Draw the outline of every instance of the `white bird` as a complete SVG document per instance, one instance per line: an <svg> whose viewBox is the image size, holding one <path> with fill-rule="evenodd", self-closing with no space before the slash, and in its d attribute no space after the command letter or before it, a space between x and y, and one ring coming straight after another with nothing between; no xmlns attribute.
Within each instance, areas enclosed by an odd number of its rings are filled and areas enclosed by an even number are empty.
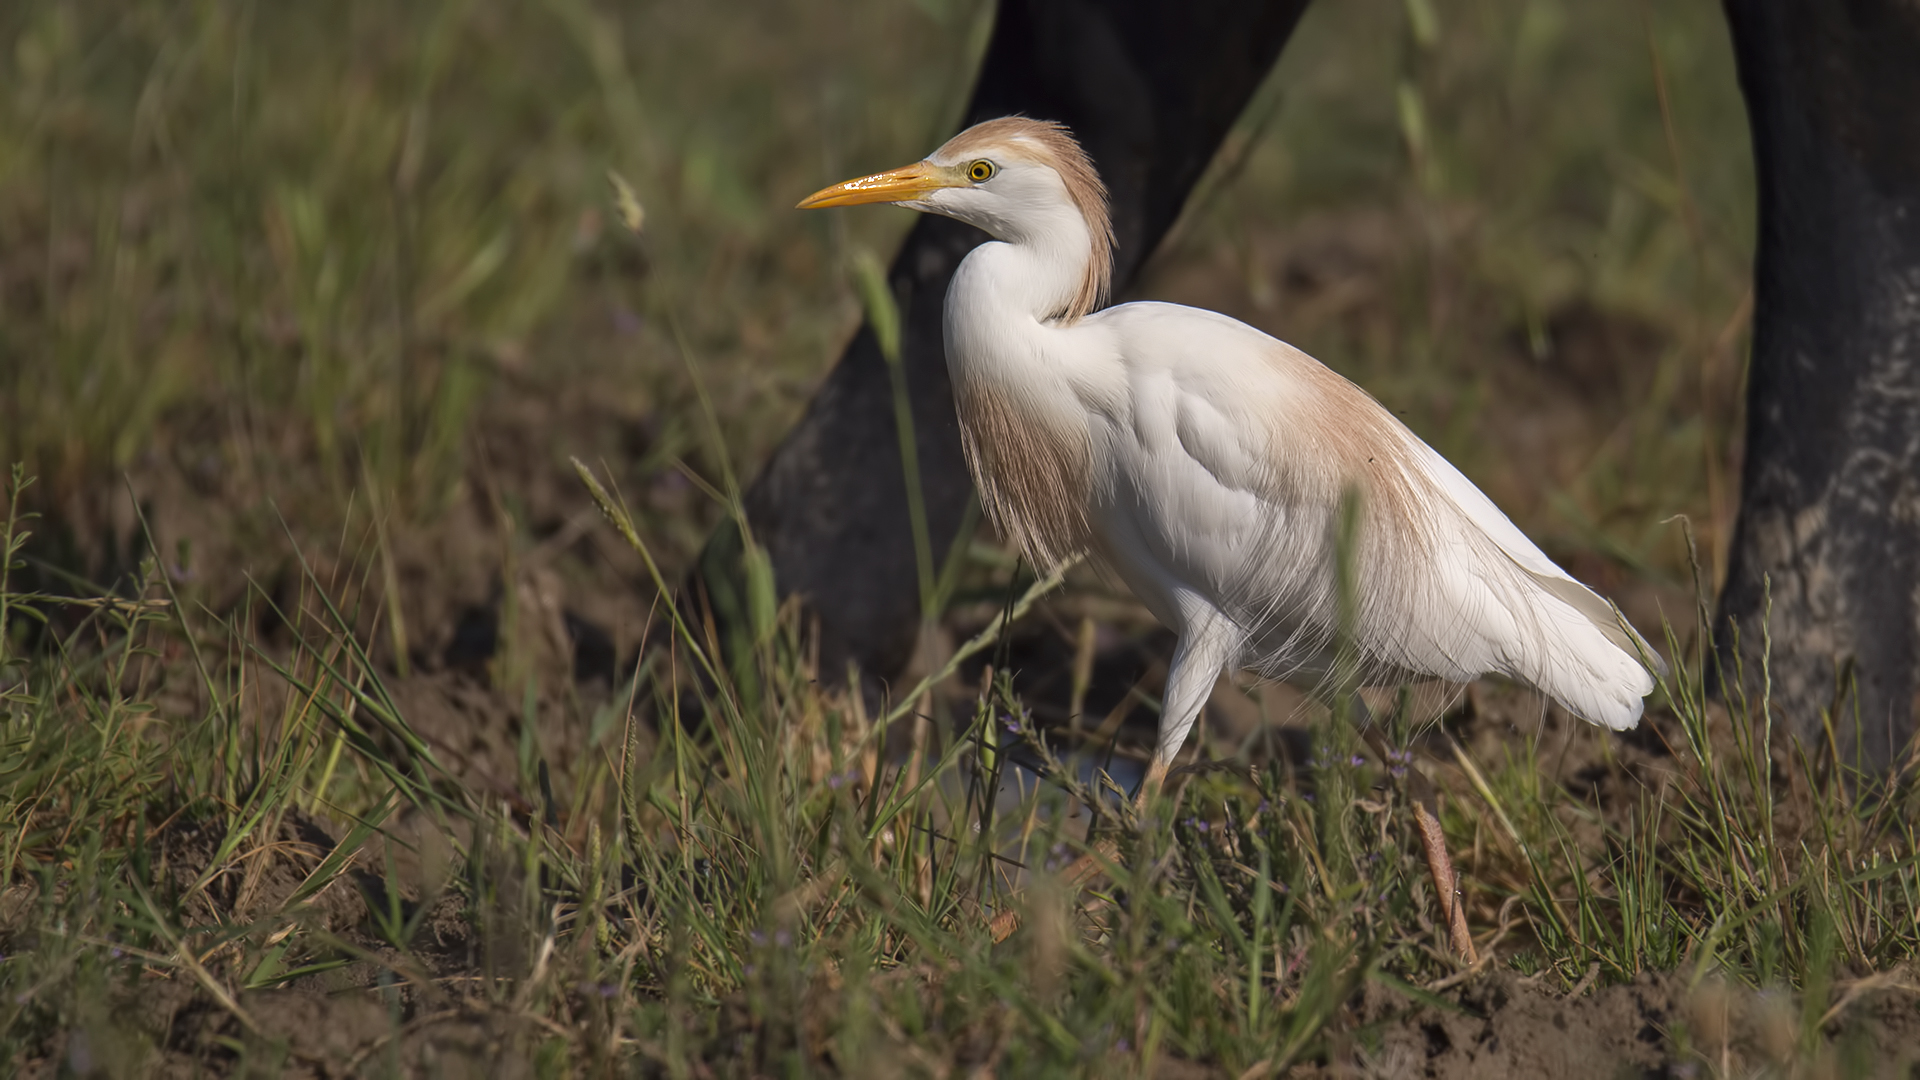
<svg viewBox="0 0 1920 1080"><path fill-rule="evenodd" d="M971 223L992 236L963 259L945 297L945 347L967 459L989 519L1043 569L1082 550L1122 581L1177 636L1146 793L1158 787L1221 674L1246 667L1327 695L1341 626L1338 537L1343 500L1357 497L1359 523L1351 551L1349 637L1366 683L1435 678L1464 682L1494 672L1542 690L1581 718L1617 731L1635 726L1662 662L1606 601L1554 564L1482 492L1364 391L1294 347L1225 315L1181 305L1139 301L1106 308L1113 244L1105 189L1087 155L1062 125L1012 116L971 126L919 163L829 187L800 202L801 208L890 203Z"/></svg>

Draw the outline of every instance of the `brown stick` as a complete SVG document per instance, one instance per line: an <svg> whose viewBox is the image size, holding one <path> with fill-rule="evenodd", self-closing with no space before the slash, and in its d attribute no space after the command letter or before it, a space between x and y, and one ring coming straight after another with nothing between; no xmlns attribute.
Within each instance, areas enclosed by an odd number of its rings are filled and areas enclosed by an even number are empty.
<svg viewBox="0 0 1920 1080"><path fill-rule="evenodd" d="M1445 846L1444 834L1438 818L1425 804L1417 800L1412 804L1428 867L1447 928L1450 947L1459 958L1470 965L1477 962L1477 952L1465 918L1464 907L1458 894L1458 877Z"/></svg>
<svg viewBox="0 0 1920 1080"><path fill-rule="evenodd" d="M1417 770L1410 767L1406 770L1406 785L1430 876L1434 886L1442 920L1447 927L1450 949L1469 965L1477 961L1477 951L1466 922L1463 905L1458 894L1458 876L1445 845L1444 832L1439 821L1437 793L1431 781ZM1361 729L1364 737L1384 766L1389 766L1393 758L1378 725L1368 724Z"/></svg>

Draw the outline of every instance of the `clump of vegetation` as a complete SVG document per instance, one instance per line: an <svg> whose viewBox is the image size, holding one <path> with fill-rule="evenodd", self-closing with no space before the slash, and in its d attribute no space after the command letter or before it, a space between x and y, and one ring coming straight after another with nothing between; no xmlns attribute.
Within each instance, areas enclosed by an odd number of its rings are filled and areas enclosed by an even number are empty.
<svg viewBox="0 0 1920 1080"><path fill-rule="evenodd" d="M622 736L559 803L539 761L531 803L516 805L463 784L409 726L342 603L314 578L283 620L298 628L288 649L265 649L238 625L192 632L152 568L123 598L102 598L35 656L6 653L6 804L4 1051L17 1066L126 1069L175 1053L212 1068L342 1068L323 1037L291 1025L287 1002L354 991L382 1004L370 1029L348 1033L354 1059L415 1067L466 1047L440 1026L533 1062L537 1071L728 1072L1146 1071L1170 1057L1254 1075L1390 1047L1391 1017L1473 1007L1442 996L1499 966L1556 989L1672 971L1675 1000L1745 991L1743 1010L1799 999L1788 1038L1764 1026L1744 1042L1723 1014L1715 1046L1681 1016L1669 1018L1658 1053L1676 1062L1813 1063L1831 1055L1856 1003L1900 982L1919 942L1920 868L1905 777L1880 785L1802 760L1789 775L1762 726L1705 705L1696 657L1668 686L1672 772L1625 806L1589 806L1544 777L1536 739L1483 764L1455 745L1463 777L1446 821L1454 844L1474 847L1467 893L1487 934L1484 966L1460 971L1448 957L1395 776L1405 764L1350 757L1351 736L1322 727L1314 762L1206 776L1134 822L1115 791L1090 790L1053 753L1004 673L981 688L964 732L919 742L901 758L883 752L890 723L909 718L940 671L882 717L808 669L794 619L776 617L730 665L698 625L667 618L674 648L654 651L629 687ZM196 725L155 731L156 682L169 648L191 652L208 712ZM1123 844L1109 884L1081 895L1056 875L1087 843L1073 809ZM4 603L41 625L54 597L6 592ZM1059 579L1034 582L1006 614L1018 618ZM991 648L1007 624L997 619L957 655ZM1020 768L1039 781L1010 802L1006 778ZM1020 930L997 943L994 915L1019 913ZM619 531L639 542L625 511L599 491ZM1872 1062L1879 1030L1865 1026L1854 1040ZM271 679L279 709L248 707ZM170 1018L141 1010L154 996L172 1000ZM1365 989L1390 1005L1358 1012Z"/></svg>

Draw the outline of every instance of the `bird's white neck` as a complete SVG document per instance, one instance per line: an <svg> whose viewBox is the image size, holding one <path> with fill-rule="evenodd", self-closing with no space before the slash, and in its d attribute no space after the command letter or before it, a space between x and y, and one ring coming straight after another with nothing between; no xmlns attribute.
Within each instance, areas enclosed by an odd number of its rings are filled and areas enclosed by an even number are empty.
<svg viewBox="0 0 1920 1080"><path fill-rule="evenodd" d="M1042 324L1053 323L1070 314L1088 286L1094 253L1091 234L1079 210L1065 203L1041 213L1030 209L1017 222L992 222L987 229L996 239L977 248L964 259L951 283L946 304L946 319L950 335L958 323L1029 319Z"/></svg>
<svg viewBox="0 0 1920 1080"><path fill-rule="evenodd" d="M1090 435L1084 397L1096 328L1056 318L1074 298L1087 273L1090 247L1084 223L1075 212L1071 221L1015 239L985 243L966 256L949 286L944 319L946 350L966 452L984 507L998 529L1014 540L1040 565L1054 565L1089 542L1088 492L1092 484Z"/></svg>

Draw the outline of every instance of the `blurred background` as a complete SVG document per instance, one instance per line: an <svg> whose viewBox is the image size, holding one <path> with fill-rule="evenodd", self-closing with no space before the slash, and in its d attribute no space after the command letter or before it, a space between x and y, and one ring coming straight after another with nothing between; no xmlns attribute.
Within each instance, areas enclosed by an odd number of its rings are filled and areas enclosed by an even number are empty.
<svg viewBox="0 0 1920 1080"><path fill-rule="evenodd" d="M378 599L377 642L419 714L587 717L564 673L608 676L637 649L654 591L637 557L604 528L567 459L601 465L674 579L725 510L711 492L754 475L860 321L849 267L863 251L885 259L910 223L908 211L803 215L792 203L827 182L920 158L954 129L993 15L979 0L655 4L584 0L286 3L25 0L0 10L0 454L37 477L33 574L112 585L146 552L138 508L182 597L221 617L297 584L299 560ZM1718 576L1735 500L1753 206L1746 128L1719 6L1709 0L1597 4L1558 0L1349 0L1315 6L1134 293L1227 311L1295 343L1371 391L1474 480L1553 556L1652 630L1664 614L1690 626L1693 588L1676 514L1692 520L1706 575ZM974 595L1000 597L1012 568L981 538ZM645 213L637 236L615 210L609 170L629 180ZM1109 591L1099 619L1138 630L1145 617ZM592 742L606 732L603 715L568 737Z"/></svg>

